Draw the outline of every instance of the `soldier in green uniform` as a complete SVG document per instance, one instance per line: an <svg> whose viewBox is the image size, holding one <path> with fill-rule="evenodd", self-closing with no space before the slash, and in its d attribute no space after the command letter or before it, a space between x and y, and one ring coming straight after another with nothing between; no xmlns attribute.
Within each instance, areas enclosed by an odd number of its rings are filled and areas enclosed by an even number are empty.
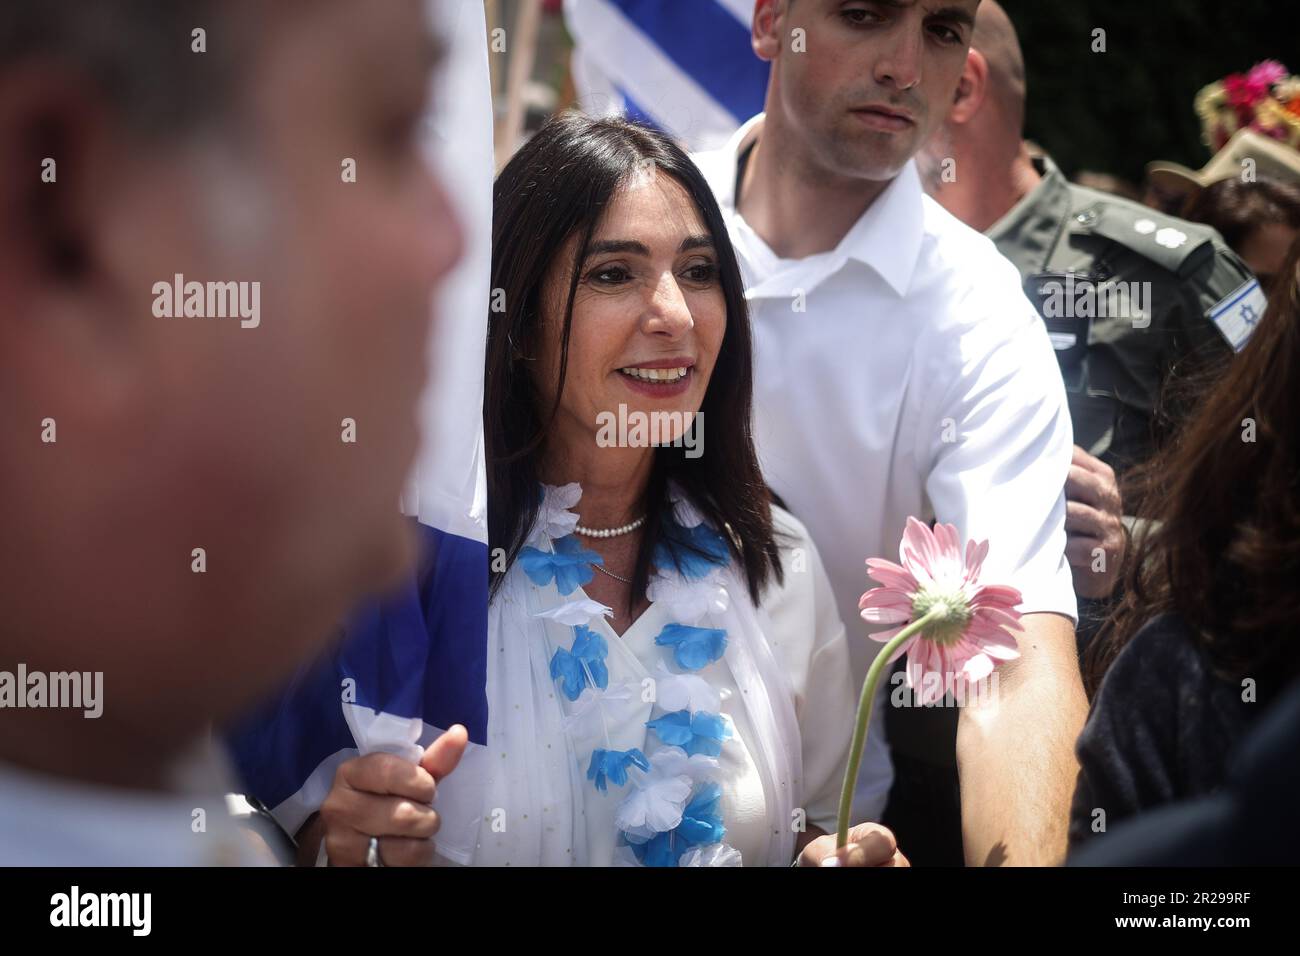
<svg viewBox="0 0 1300 956"><path fill-rule="evenodd" d="M1077 444L1121 473L1148 458L1166 434L1176 413L1176 396L1170 396L1172 406L1161 406L1162 391L1173 375L1186 375L1229 355L1245 341L1254 320L1262 313L1263 297L1248 270L1212 229L1159 213L1134 202L1069 183L1048 156L1028 160L1040 182L985 233L1025 277L1026 291L1046 322L1066 384ZM1246 296L1244 317L1241 309L1215 313L1241 293Z"/></svg>
<svg viewBox="0 0 1300 956"><path fill-rule="evenodd" d="M1170 381L1232 355L1245 341L1264 304L1257 282L1213 230L1166 215L1124 199L1069 183L1049 157L1033 154L1024 140L1025 68L1013 25L994 0L982 0L971 48L948 121L918 160L930 194L970 227L986 233L1021 272L1028 297L1039 309L1053 343L1067 389L1077 447L1067 486L1067 552L1080 602L1078 634L1081 651L1095 631L1116 585L1126 540L1117 475L1148 458L1169 431L1177 414L1164 399ZM885 720L897 777L884 818L917 865L962 864L959 791L954 754L955 708L890 708Z"/></svg>

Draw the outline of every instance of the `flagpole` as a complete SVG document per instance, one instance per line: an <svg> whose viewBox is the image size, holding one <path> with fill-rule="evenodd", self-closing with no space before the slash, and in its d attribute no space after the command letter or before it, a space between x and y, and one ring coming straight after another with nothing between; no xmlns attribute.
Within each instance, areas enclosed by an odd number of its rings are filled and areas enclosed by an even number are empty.
<svg viewBox="0 0 1300 956"><path fill-rule="evenodd" d="M498 170L508 161L518 146L523 132L525 113L524 97L527 84L532 75L540 30L541 0L520 0L514 26L508 39L510 53L508 61L506 98L506 111L496 139L496 163Z"/></svg>

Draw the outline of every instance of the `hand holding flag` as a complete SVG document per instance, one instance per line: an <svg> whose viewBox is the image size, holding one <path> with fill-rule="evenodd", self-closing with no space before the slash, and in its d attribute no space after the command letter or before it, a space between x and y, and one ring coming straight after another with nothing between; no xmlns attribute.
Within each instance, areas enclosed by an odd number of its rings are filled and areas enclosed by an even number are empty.
<svg viewBox="0 0 1300 956"><path fill-rule="evenodd" d="M379 856L385 866L429 866L434 861L435 837L441 823L433 805L438 783L455 770L468 744L467 730L458 723L431 743L417 764L394 755L378 752L354 758L340 765L315 827L309 827L308 833L319 834L331 866L364 866L371 837L379 838Z"/></svg>

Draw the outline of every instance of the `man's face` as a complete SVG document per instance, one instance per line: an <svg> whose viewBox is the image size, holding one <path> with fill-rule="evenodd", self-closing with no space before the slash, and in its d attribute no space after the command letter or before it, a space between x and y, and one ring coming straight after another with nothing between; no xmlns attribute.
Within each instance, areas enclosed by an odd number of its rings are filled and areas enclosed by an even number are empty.
<svg viewBox="0 0 1300 956"><path fill-rule="evenodd" d="M434 58L421 0L386 0L359 13L354 3L249 6L255 40L235 82L232 116L190 140L144 140L116 126L102 139L110 168L94 201L76 206L86 216L91 280L48 284L17 303L51 331L30 350L50 371L43 380L15 365L29 403L12 420L57 416L60 456L29 448L17 478L32 496L61 493L64 511L83 520L81 565L51 561L10 585L32 592L14 639L19 660L106 673L105 722L121 720L142 733L161 733L155 714L226 714L272 686L333 634L340 619L358 599L391 583L408 567L414 548L397 502L417 445L415 406L425 381L432 294L460 254L461 234L444 193L420 155L419 126ZM239 318L157 317L155 283L171 284L179 273L185 282L261 283L257 327L244 327ZM96 342L78 390L65 360L87 350L60 341L59 309L77 317L75 342ZM206 572L195 574L190 554L197 547L206 551ZM85 641L41 641L40 634L85 634ZM69 603L66 577L78 577L77 599Z"/></svg>
<svg viewBox="0 0 1300 956"><path fill-rule="evenodd" d="M773 75L784 118L806 139L818 165L834 175L880 181L892 179L945 119L964 66L978 0L797 0L778 28L781 43ZM802 37L791 32L801 28L806 32Z"/></svg>

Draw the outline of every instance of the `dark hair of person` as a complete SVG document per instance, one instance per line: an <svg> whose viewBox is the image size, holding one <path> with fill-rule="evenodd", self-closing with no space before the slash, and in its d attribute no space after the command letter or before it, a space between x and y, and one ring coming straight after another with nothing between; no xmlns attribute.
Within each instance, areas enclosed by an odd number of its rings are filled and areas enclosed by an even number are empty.
<svg viewBox="0 0 1300 956"><path fill-rule="evenodd" d="M632 579L632 596L645 592L655 548L661 540L677 560L691 547L672 518L669 483L674 481L703 516L724 534L755 602L771 574L781 581L779 554L773 531L769 494L762 478L752 436L752 341L742 277L721 213L704 176L680 148L663 134L629 122L565 113L552 118L507 164L495 181L491 286L499 311L489 311L484 402L490 552L494 555L490 585L493 594L524 544L539 510L539 470L566 378L574 301L588 249L598 223L626 180L652 162L656 173L673 177L690 195L713 240L727 316L725 332L700 411L708 425L708 445L698 457L688 459L685 446L658 445L643 505L647 519ZM533 380L544 284L566 242L576 235L578 252L566 285L558 381L554 403L548 409Z"/></svg>
<svg viewBox="0 0 1300 956"><path fill-rule="evenodd" d="M6 0L0 4L0 68L7 68L27 59L57 58L81 69L127 128L139 135L158 137L196 130L224 119L232 107L237 79L250 56L256 28L230 12L231 3L218 0L133 0L117 3L92 0ZM204 29L206 53L192 51L192 30Z"/></svg>
<svg viewBox="0 0 1300 956"><path fill-rule="evenodd" d="M1154 458L1133 470L1126 481L1126 497L1135 500L1140 523L1126 562L1124 597L1089 650L1085 670L1090 692L1094 692L1111 661L1147 621L1166 612L1180 617L1221 678L1236 680L1249 676L1279 681L1300 674L1300 650L1296 622L1300 620L1300 445L1300 243L1293 245L1269 306L1242 352L1230 363L1197 410Z"/></svg>
<svg viewBox="0 0 1300 956"><path fill-rule="evenodd" d="M1239 251L1252 232L1263 225L1280 224L1300 230L1300 185L1262 176L1253 182L1245 182L1236 177L1211 184L1189 204L1185 218L1211 226L1221 234L1230 248Z"/></svg>

